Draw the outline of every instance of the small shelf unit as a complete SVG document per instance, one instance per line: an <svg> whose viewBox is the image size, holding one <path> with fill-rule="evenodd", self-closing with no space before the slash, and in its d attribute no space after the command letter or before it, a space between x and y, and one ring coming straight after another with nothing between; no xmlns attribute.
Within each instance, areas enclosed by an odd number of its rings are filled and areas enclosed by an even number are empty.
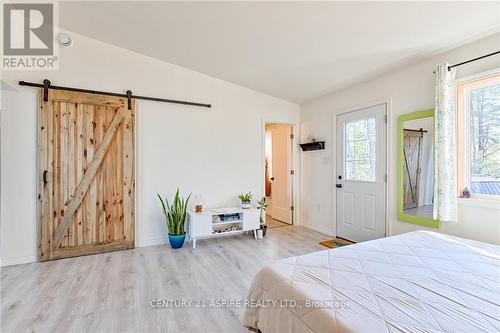
<svg viewBox="0 0 500 333"><path fill-rule="evenodd" d="M255 239L257 239L257 231L260 227L260 211L255 208L244 209L236 208L226 208L222 209L207 209L200 213L196 213L193 211L188 211L188 241L193 241L193 249L196 249L196 240L198 239L232 235L238 234L249 231L253 232Z"/></svg>
<svg viewBox="0 0 500 333"><path fill-rule="evenodd" d="M299 144L300 148L301 146L302 151L309 151L320 150L324 150L325 148L325 141L318 141L316 142L307 143Z"/></svg>
<svg viewBox="0 0 500 333"><path fill-rule="evenodd" d="M241 220L236 220L236 221L220 222L212 222L213 226L225 225L232 224L240 224L244 222Z"/></svg>

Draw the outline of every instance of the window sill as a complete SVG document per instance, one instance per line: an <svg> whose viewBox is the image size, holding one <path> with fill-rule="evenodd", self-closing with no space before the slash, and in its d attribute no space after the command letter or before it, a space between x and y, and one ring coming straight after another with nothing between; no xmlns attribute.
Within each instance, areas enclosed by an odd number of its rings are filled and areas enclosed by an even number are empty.
<svg viewBox="0 0 500 333"><path fill-rule="evenodd" d="M489 199L485 198L477 198L472 197L474 198L458 198L458 205L461 206L476 207L487 208L496 209L500 210L500 200L493 198Z"/></svg>

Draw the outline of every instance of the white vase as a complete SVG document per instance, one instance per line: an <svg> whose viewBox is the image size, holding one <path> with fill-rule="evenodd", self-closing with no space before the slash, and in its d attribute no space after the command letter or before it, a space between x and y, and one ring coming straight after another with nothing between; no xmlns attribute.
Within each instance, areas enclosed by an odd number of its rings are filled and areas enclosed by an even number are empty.
<svg viewBox="0 0 500 333"><path fill-rule="evenodd" d="M251 202L245 202L241 201L241 208L243 209L247 209L251 208Z"/></svg>
<svg viewBox="0 0 500 333"><path fill-rule="evenodd" d="M263 230L259 229L258 231L257 229L257 237L258 239L262 239L263 237Z"/></svg>

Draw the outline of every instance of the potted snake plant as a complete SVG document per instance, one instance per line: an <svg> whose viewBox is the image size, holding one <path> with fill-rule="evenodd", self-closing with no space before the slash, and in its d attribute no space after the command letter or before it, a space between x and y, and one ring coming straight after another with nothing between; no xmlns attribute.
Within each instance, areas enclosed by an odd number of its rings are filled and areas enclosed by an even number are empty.
<svg viewBox="0 0 500 333"><path fill-rule="evenodd" d="M252 193L250 192L242 194L239 195L239 197L242 210L243 209L247 209L251 208L251 201L253 197Z"/></svg>
<svg viewBox="0 0 500 333"><path fill-rule="evenodd" d="M266 211L269 205L266 201L266 199L265 197L261 197L263 198L259 201L257 201L257 209L261 210L260 211L260 228L263 232L263 236L265 237L266 235L268 226L267 225L263 217L266 213Z"/></svg>
<svg viewBox="0 0 500 333"><path fill-rule="evenodd" d="M170 203L168 199L163 200L161 196L157 194L162 206L162 211L165 216L166 221L168 229L168 235L170 244L172 248L176 249L182 247L184 243L186 234L184 225L185 225L187 207L191 194L185 199L180 196L179 190L178 188L171 203Z"/></svg>

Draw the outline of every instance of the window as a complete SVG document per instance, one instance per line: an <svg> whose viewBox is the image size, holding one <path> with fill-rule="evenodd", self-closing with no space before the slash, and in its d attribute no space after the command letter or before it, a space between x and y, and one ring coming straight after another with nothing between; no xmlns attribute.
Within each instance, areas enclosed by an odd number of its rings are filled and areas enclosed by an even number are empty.
<svg viewBox="0 0 500 333"><path fill-rule="evenodd" d="M500 74L496 74L482 77L462 83L457 86L457 126L458 160L458 187L459 195L467 187L473 196L500 196Z"/></svg>
<svg viewBox="0 0 500 333"><path fill-rule="evenodd" d="M375 167L376 163L376 118L368 118L344 123L344 168L345 172L344 177L345 180L374 182L376 177Z"/></svg>

